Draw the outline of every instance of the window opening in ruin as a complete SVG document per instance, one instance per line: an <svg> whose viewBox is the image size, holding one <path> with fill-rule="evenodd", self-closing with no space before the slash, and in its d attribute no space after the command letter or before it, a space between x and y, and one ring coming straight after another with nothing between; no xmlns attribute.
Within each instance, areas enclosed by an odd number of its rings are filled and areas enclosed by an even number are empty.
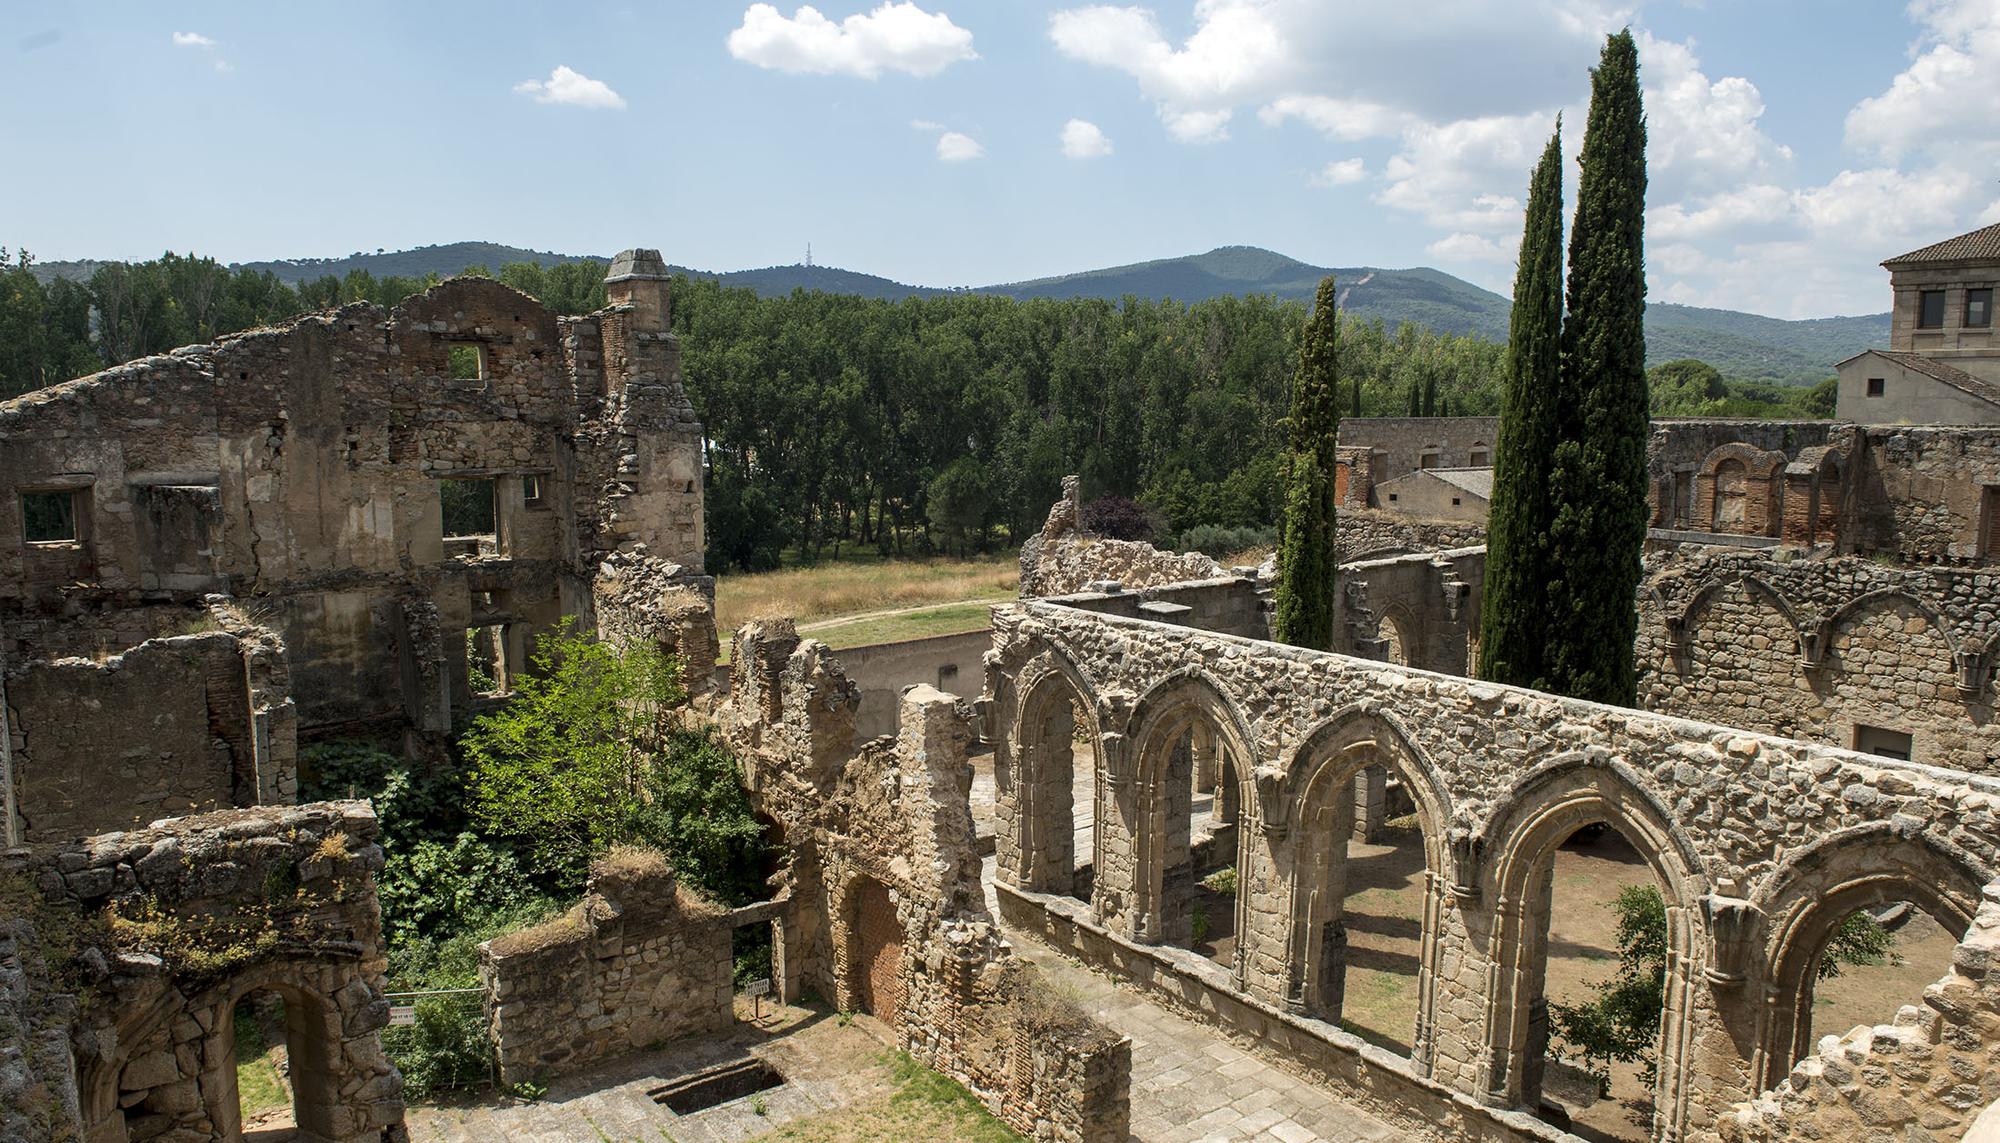
<svg viewBox="0 0 2000 1143"><path fill-rule="evenodd" d="M1199 714L1192 714L1166 736L1167 754L1160 764L1160 790L1149 798L1160 880L1158 939L1233 969L1237 941L1235 869L1239 838L1237 775L1241 772L1214 725Z"/></svg>
<svg viewBox="0 0 2000 1143"><path fill-rule="evenodd" d="M1090 900L1095 874L1096 760L1087 704L1062 676L1050 675L1034 686L1026 698L1022 716L1023 735L1013 762L1019 785L1025 828L1013 869L1019 884L1029 890Z"/></svg>
<svg viewBox="0 0 2000 1143"><path fill-rule="evenodd" d="M1773 982L1778 996L1772 1064L1765 1087L1774 1086L1797 1062L1816 1054L1820 1034L1843 1035L1853 1028L1892 1023L1897 1009L1906 1004L1921 1007L1925 988L1945 975L1965 929L1962 922L1941 911L1934 913L1912 901L1894 901L1849 911L1821 937L1815 954L1807 958L1813 970ZM1779 975L1790 975L1781 963Z"/></svg>
<svg viewBox="0 0 2000 1143"><path fill-rule="evenodd" d="M1988 328L1992 325L1993 307L1993 288L1966 289L1963 325L1968 328Z"/></svg>
<svg viewBox="0 0 2000 1143"><path fill-rule="evenodd" d="M1744 462L1730 458L1717 465L1713 475L1713 501L1710 528L1713 533L1741 533L1746 528L1748 494L1748 470Z"/></svg>
<svg viewBox="0 0 2000 1143"><path fill-rule="evenodd" d="M486 347L480 343L461 342L450 344L447 349L448 363L448 378L455 380L482 380L488 377L488 364Z"/></svg>
<svg viewBox="0 0 2000 1143"><path fill-rule="evenodd" d="M949 692L955 687L959 672L957 664L948 663L939 666L937 670L937 680L936 685L938 689Z"/></svg>
<svg viewBox="0 0 2000 1143"><path fill-rule="evenodd" d="M511 692L508 665L506 626L502 623L468 628L465 633L466 645L467 690L470 696L496 698Z"/></svg>
<svg viewBox="0 0 2000 1143"><path fill-rule="evenodd" d="M1399 665L1410 665L1409 655L1411 644L1398 619L1391 615L1384 615L1378 623L1377 637L1383 644L1383 661Z"/></svg>
<svg viewBox="0 0 2000 1143"><path fill-rule="evenodd" d="M1867 378L1865 396L1871 398L1879 398L1885 395L1886 382L1885 378Z"/></svg>
<svg viewBox="0 0 2000 1143"><path fill-rule="evenodd" d="M1913 736L1909 733L1857 723L1854 730L1853 747L1856 751L1893 759L1908 761L1913 758Z"/></svg>
<svg viewBox="0 0 2000 1143"><path fill-rule="evenodd" d="M497 517L494 480L487 478L446 478L439 481L443 536L447 539L489 537L497 533Z"/></svg>
<svg viewBox="0 0 2000 1143"><path fill-rule="evenodd" d="M528 508L540 508L545 507L540 475L536 474L524 474L521 478L521 482L524 506Z"/></svg>
<svg viewBox="0 0 2000 1143"><path fill-rule="evenodd" d="M903 929L886 887L872 878L863 875L853 889L848 917L849 927L848 989L854 1010L869 1013L893 1027L897 1026L902 998Z"/></svg>
<svg viewBox="0 0 2000 1143"><path fill-rule="evenodd" d="M1666 1000L1665 978L1672 944L1663 886L1649 863L1620 831L1603 822L1579 827L1545 859L1540 875L1532 877L1524 939L1531 944L1524 963L1533 977L1524 991L1528 1032L1522 1079L1522 1102L1588 1139L1649 1140L1655 1094L1641 1061L1606 1058L1628 1048L1656 1059Z"/></svg>
<svg viewBox="0 0 2000 1143"><path fill-rule="evenodd" d="M61 544L78 542L80 538L79 528L78 495L74 490L22 492L20 496L24 538L27 543Z"/></svg>
<svg viewBox="0 0 2000 1143"><path fill-rule="evenodd" d="M1946 301L1946 294L1943 290L1920 291L1917 329L1936 329L1943 327Z"/></svg>

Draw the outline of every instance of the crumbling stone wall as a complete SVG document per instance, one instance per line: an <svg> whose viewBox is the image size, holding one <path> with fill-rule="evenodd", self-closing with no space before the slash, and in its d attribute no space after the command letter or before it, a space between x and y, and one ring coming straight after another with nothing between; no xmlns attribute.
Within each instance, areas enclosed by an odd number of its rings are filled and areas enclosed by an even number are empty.
<svg viewBox="0 0 2000 1143"><path fill-rule="evenodd" d="M613 553L604 560L591 587L596 630L601 638L617 646L650 645L681 660L684 682L691 695L701 695L713 689L719 652L714 616L714 578L693 573L684 567L649 557L643 549L629 553Z"/></svg>
<svg viewBox="0 0 2000 1143"><path fill-rule="evenodd" d="M999 607L982 706L995 747L997 798L1017 850L1069 828L1023 797L1040 779L1023 768L1057 760L1027 704L1052 687L1092 714L1101 799L1091 921L1124 942L1151 944L1172 927L1158 823L1172 804L1172 728L1199 723L1246 760L1239 787L1237 952L1227 988L1328 1025L1339 1015L1308 987L1320 968L1305 918L1324 919L1325 861L1342 862L1338 849L1315 844L1365 768L1385 767L1413 796L1428 866L1411 1071L1467 1100L1503 1107L1531 1106L1538 1095L1535 1001L1540 994L1553 852L1576 828L1599 821L1617 828L1647 859L1663 887L1671 934L1655 1138L1693 1138L1754 1092L1810 1025L1813 954L1853 909L1885 900L1914 900L1962 932L2000 861L2000 783L1759 734L1041 602ZM999 863L1002 880L1013 881L1033 860ZM1160 948L1159 957L1199 961L1195 954ZM1793 998L1767 1011L1767 994Z"/></svg>
<svg viewBox="0 0 2000 1143"><path fill-rule="evenodd" d="M1987 564L1999 555L2000 521L1994 521L1991 486L2000 485L2000 427L1870 426L1845 430L1854 441L1849 509L1853 523L1843 528L1843 550L1887 553L1909 563Z"/></svg>
<svg viewBox="0 0 2000 1143"><path fill-rule="evenodd" d="M962 1081L1010 1125L1037 1140L1107 1143L1127 1137L1130 1045L1070 1008L1039 993L1029 967L1010 958L985 907L970 805L969 712L958 700L925 684L904 691L897 735L854 745L858 692L823 644L799 638L788 620L749 623L735 636L730 700L717 711L718 726L745 765L753 806L777 823L787 853L773 970L787 1000L809 989L844 1008L871 1011L894 1029L898 1044L929 1066ZM893 920L874 915L885 900Z"/></svg>
<svg viewBox="0 0 2000 1143"><path fill-rule="evenodd" d="M593 865L586 897L561 917L487 942L479 950L488 1021L503 1084L513 1084L565 1074L660 1042L725 1029L732 1021L732 930L749 919L708 902L678 882L662 856L649 850L617 850Z"/></svg>
<svg viewBox="0 0 2000 1143"><path fill-rule="evenodd" d="M1942 567L1904 567L1853 557L1811 558L1685 546L1650 556L1639 599L1640 625L1635 653L1640 673L1640 704L1647 709L1845 746L1863 745L1860 728L1871 727L1911 734L1914 760L1968 771L2000 772L2000 730L1993 721L1993 655L2000 642L2000 572Z"/></svg>
<svg viewBox="0 0 2000 1143"><path fill-rule="evenodd" d="M234 629L150 639L108 659L33 660L16 666L0 678L0 700L8 741L5 756L11 811L5 834L18 845L74 839L111 825L133 825L171 816L292 799L296 794L296 739L282 643L237 617Z"/></svg>
<svg viewBox="0 0 2000 1143"><path fill-rule="evenodd" d="M1423 467L1456 468L1491 466L1499 429L1498 417L1344 417L1339 424L1339 445L1342 449L1363 448L1380 455L1374 467L1373 482L1377 484ZM1435 458L1428 466L1422 462L1427 455Z"/></svg>
<svg viewBox="0 0 2000 1143"><path fill-rule="evenodd" d="M520 670L532 634L588 607L590 581L605 554L640 549L699 573L702 559L699 429L680 380L677 343L668 329L666 271L656 252L635 251L613 266L609 308L587 318L559 320L537 301L489 279L454 279L388 309L362 303L150 358L0 403L0 434L15 444L0 461L0 621L18 644L12 663L60 652L31 644L58 617L199 602L206 592L241 598L279 630L290 654L302 727L309 732L381 721L441 733L468 704L464 631L499 627L508 669ZM439 491L442 479L488 481L495 507L492 534L446 540ZM68 541L27 542L19 493L67 496L79 526ZM476 353L477 369L453 374L452 353Z"/></svg>
<svg viewBox="0 0 2000 1143"><path fill-rule="evenodd" d="M1081 530L1080 477L1065 476L1062 496L1052 508L1042 531L1024 543L1020 557L1020 591L1023 598L1068 595L1086 590L1095 582L1117 582L1130 589L1215 577L1225 573L1219 564L1201 553L1167 553L1143 542L1104 539Z"/></svg>
<svg viewBox="0 0 2000 1143"><path fill-rule="evenodd" d="M1344 509L1339 514L1336 525L1336 551L1342 564L1406 555L1448 551L1485 544L1486 530L1484 524L1464 521L1431 521L1416 519L1403 514L1375 509Z"/></svg>
<svg viewBox="0 0 2000 1143"><path fill-rule="evenodd" d="M1476 660L1485 555L1483 546L1341 564L1338 570L1334 651L1457 675L1468 675Z"/></svg>
<svg viewBox="0 0 2000 1143"><path fill-rule="evenodd" d="M1966 1137L1980 1111L2000 1097L2000 1070L1992 1065L2000 1050L2000 900L2000 883L1986 885L1981 906L1955 953L1949 973L1926 990L1921 1004L1900 1007L1892 1022L1821 1038L1814 1052L1798 1063L1775 1089L1733 1109L1720 1119L1714 1136L1724 1143L1788 1143L1794 1141L1897 1139L1951 1141Z"/></svg>
<svg viewBox="0 0 2000 1143"><path fill-rule="evenodd" d="M236 1003L254 992L274 992L286 1001L292 1102L302 1132L335 1143L378 1143L403 1138L401 1079L382 1052L378 1034L389 1013L382 991L385 962L373 877L382 864L375 817L365 801L226 811L180 818L141 830L101 835L58 850L10 853L3 871L10 902L30 925L45 965L44 987L56 982L79 997L66 1023L78 1107L73 1135L97 1143L163 1139L236 1138L240 1132L232 1017ZM25 1068L0 1060L0 1104L19 1109Z"/></svg>

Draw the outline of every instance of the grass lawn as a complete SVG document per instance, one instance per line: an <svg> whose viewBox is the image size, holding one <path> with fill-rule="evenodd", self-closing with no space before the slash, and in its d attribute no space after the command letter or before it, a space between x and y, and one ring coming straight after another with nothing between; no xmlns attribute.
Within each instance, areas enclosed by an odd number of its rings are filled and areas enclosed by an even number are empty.
<svg viewBox="0 0 2000 1143"><path fill-rule="evenodd" d="M792 1122L756 1139L788 1143L861 1143L880 1140L930 1140L939 1143L1021 1143L1022 1138L990 1114L964 1087L918 1064L906 1055L894 1052L880 1061L893 1070L898 1089L891 1095Z"/></svg>
<svg viewBox="0 0 2000 1143"><path fill-rule="evenodd" d="M989 625L991 602L982 600L945 605L890 615L836 622L826 626L815 625L805 633L826 643L835 650L883 643L983 630Z"/></svg>
<svg viewBox="0 0 2000 1143"><path fill-rule="evenodd" d="M290 1095L278 1073L274 1057L275 1050L267 1046L254 1016L247 1003L237 1009L235 1017L235 1057L241 1113L246 1119L261 1112L289 1107Z"/></svg>
<svg viewBox="0 0 2000 1143"><path fill-rule="evenodd" d="M1018 588L1018 554L1010 552L968 559L842 561L764 573L717 576L717 626L722 639L722 661L727 661L731 633L750 619L790 616L810 635L837 649L979 630L987 626L989 604L1014 599Z"/></svg>

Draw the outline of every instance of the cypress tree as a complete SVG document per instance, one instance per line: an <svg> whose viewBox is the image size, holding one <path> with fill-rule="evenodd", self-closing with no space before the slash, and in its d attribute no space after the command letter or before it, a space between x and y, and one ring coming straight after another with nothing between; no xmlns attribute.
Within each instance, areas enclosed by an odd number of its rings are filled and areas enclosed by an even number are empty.
<svg viewBox="0 0 2000 1143"><path fill-rule="evenodd" d="M1334 277L1328 275L1320 284L1312 316L1305 329L1291 395L1284 509L1278 561L1281 575L1275 593L1273 635L1279 642L1325 650L1332 646L1337 558L1336 549L1335 448L1340 414L1337 383L1338 309Z"/></svg>
<svg viewBox="0 0 2000 1143"><path fill-rule="evenodd" d="M1649 426L1644 337L1643 215L1646 184L1646 134L1635 45L1629 30L1610 37L1592 81L1592 97L1582 153L1577 208L1569 248L1568 310L1564 327L1559 409L1563 423L1549 482L1556 506L1550 536L1548 615L1553 628L1546 668L1549 689L1583 698L1628 706L1637 703L1633 649L1637 623L1635 599L1648 520L1646 456Z"/></svg>
<svg viewBox="0 0 2000 1143"><path fill-rule="evenodd" d="M1563 295L1561 118L1531 178L1515 286L1489 517L1477 671L1479 678L1535 688L1544 685L1546 544L1553 513L1549 492L1549 470L1558 428L1557 390L1560 378Z"/></svg>

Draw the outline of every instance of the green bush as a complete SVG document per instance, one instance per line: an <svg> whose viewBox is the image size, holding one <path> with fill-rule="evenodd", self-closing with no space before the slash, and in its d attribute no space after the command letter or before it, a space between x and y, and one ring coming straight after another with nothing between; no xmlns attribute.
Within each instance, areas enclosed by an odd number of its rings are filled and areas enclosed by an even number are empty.
<svg viewBox="0 0 2000 1143"><path fill-rule="evenodd" d="M1276 530L1268 527L1224 527L1212 525L1200 525L1188 529L1180 535L1176 546L1183 551L1197 551L1220 560L1247 550L1276 547Z"/></svg>

